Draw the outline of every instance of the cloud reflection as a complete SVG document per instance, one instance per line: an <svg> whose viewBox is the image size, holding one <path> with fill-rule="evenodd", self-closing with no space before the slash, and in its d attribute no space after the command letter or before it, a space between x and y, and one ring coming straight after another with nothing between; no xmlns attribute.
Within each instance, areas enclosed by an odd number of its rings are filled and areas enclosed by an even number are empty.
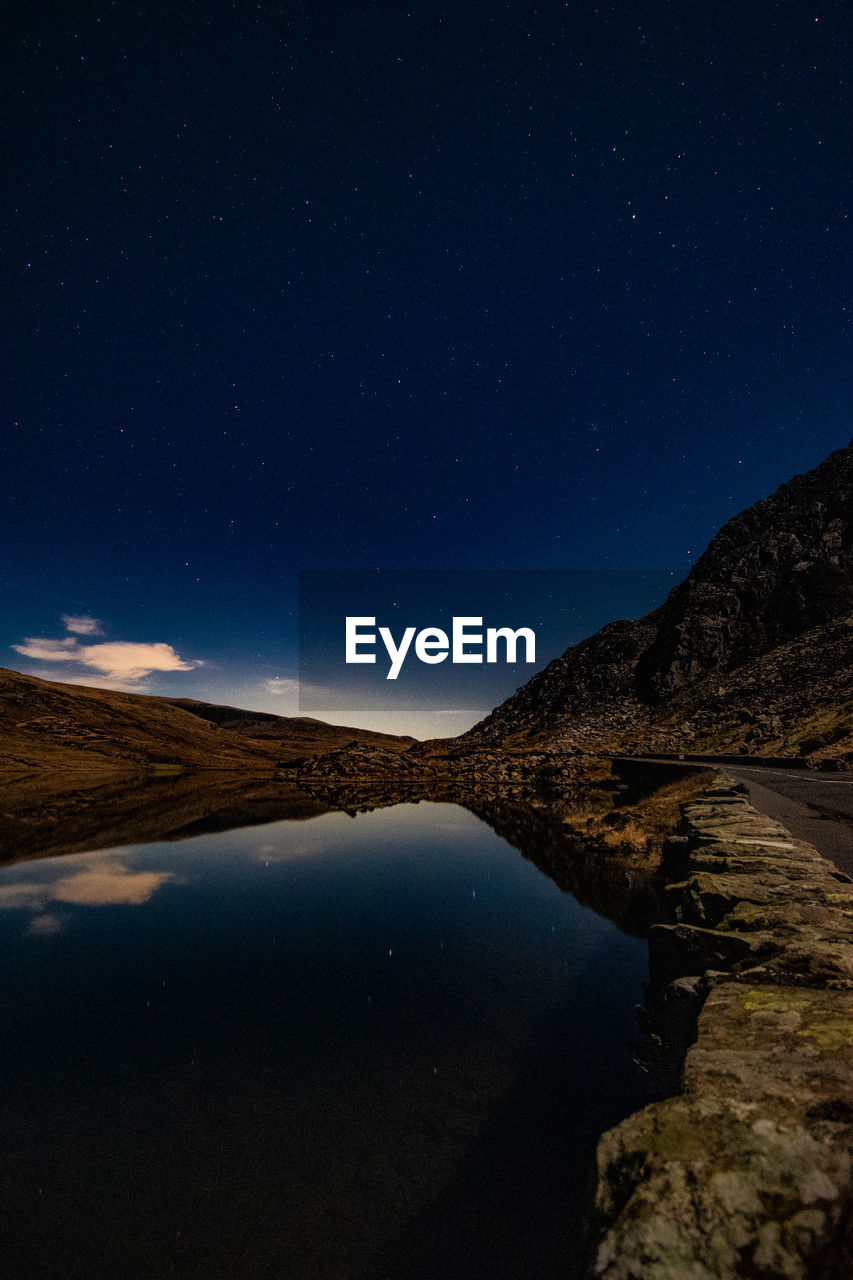
<svg viewBox="0 0 853 1280"><path fill-rule="evenodd" d="M177 874L167 871L140 871L132 869L114 850L103 853L91 853L40 865L37 870L49 872L44 879L31 879L0 885L0 909L24 909L34 913L26 931L39 935L51 935L61 931L65 919L48 908L59 903L77 906L140 905L147 903L164 884L181 882Z"/></svg>
<svg viewBox="0 0 853 1280"><path fill-rule="evenodd" d="M27 926L26 932L31 935L42 936L53 936L61 932L65 923L64 917L50 913L45 913L34 916Z"/></svg>
<svg viewBox="0 0 853 1280"><path fill-rule="evenodd" d="M175 873L133 871L117 859L100 861L56 882L52 892L53 900L81 905L140 905L146 903L163 884L176 879Z"/></svg>
<svg viewBox="0 0 853 1280"><path fill-rule="evenodd" d="M273 845L265 844L258 849L254 856L254 860L265 864L274 863L287 863L305 857L312 857L322 850L322 846L305 841Z"/></svg>

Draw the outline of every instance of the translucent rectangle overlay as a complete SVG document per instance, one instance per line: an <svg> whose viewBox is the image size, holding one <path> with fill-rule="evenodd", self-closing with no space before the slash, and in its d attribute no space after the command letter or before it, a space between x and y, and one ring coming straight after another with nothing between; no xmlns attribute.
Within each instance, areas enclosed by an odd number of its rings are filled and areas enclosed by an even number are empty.
<svg viewBox="0 0 853 1280"><path fill-rule="evenodd" d="M566 649L616 619L639 617L661 604L683 575L667 570L624 570L341 571L302 572L299 584L299 714L326 720L405 733L408 715L414 736L450 736L473 725ZM528 661L532 648L528 632L535 637L535 660Z"/></svg>

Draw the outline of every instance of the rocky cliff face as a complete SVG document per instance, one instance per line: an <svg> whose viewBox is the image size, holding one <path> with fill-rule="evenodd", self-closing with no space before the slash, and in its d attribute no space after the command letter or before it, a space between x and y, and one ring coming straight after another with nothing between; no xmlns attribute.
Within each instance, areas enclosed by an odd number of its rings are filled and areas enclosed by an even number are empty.
<svg viewBox="0 0 853 1280"><path fill-rule="evenodd" d="M779 708L779 733L786 731L784 690L775 689L779 666L773 656L808 635L812 638L802 649L801 666L814 655L816 676L827 665L820 658L831 634L834 662L846 662L853 640L850 631L843 654L837 648L839 620L853 615L853 440L811 472L793 479L774 493L726 523L686 578L657 610L638 621L615 622L563 654L460 740L472 746L485 742L516 742L545 734L581 746L646 740L659 749L654 726L665 723L674 704L688 721L695 711L689 694L695 690L706 713L710 686L722 694L733 672L750 667L754 703L772 691ZM850 690L833 681L831 700L848 697ZM808 669L798 674L808 683Z"/></svg>
<svg viewBox="0 0 853 1280"><path fill-rule="evenodd" d="M730 670L808 631L853 611L853 443L834 453L813 471L797 477L728 522L713 539L682 585L675 588L657 615L654 641L641 656L637 669L637 688L643 695L658 699L716 669Z"/></svg>

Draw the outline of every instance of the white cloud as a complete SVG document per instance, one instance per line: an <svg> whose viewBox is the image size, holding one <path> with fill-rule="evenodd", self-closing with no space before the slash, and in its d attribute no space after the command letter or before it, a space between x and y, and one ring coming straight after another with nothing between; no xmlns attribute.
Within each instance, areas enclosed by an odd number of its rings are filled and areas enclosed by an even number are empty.
<svg viewBox="0 0 853 1280"><path fill-rule="evenodd" d="M102 635L103 633L99 620L87 615L63 615L62 620L68 631L83 635Z"/></svg>
<svg viewBox="0 0 853 1280"><path fill-rule="evenodd" d="M110 641L94 643L83 643L75 635L60 639L31 637L12 647L19 654L38 661L72 663L76 665L78 673L95 670L110 687L133 688L146 677L155 672L189 671L203 665L200 661L183 659L170 644L163 642ZM93 635L102 634L96 619L85 617L64 617L68 630L77 630L80 634ZM83 674L80 683L94 683Z"/></svg>
<svg viewBox="0 0 853 1280"><path fill-rule="evenodd" d="M299 680L295 678L281 678L275 677L262 682L267 692L276 696L293 696L298 695L300 686Z"/></svg>
<svg viewBox="0 0 853 1280"><path fill-rule="evenodd" d="M46 661L73 661L77 659L79 650L79 643L75 637L55 640L40 638L27 638L19 645L13 645L12 648L23 656Z"/></svg>
<svg viewBox="0 0 853 1280"><path fill-rule="evenodd" d="M77 656L85 665L112 677L136 680L148 675L155 671L188 671L203 665L199 660L183 660L169 643L141 643L126 641L117 641L81 646Z"/></svg>

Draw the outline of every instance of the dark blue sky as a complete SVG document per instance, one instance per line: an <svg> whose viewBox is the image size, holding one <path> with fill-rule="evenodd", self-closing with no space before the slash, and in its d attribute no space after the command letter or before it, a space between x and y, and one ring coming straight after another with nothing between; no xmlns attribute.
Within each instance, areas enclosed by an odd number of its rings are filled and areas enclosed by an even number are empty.
<svg viewBox="0 0 853 1280"><path fill-rule="evenodd" d="M851 317L849 14L841 4L523 3L89 3L61 7L32 0L5 6L3 89L8 157L2 199L5 456L2 483L3 664L49 676L200 696L287 711L295 661L296 573L311 568L686 568L724 520L849 440ZM192 670L168 670L171 658L120 647L139 643L169 645ZM62 617L99 619L99 631L69 630ZM116 645L81 664L81 645ZM49 637L54 647L23 645L24 637Z"/></svg>

